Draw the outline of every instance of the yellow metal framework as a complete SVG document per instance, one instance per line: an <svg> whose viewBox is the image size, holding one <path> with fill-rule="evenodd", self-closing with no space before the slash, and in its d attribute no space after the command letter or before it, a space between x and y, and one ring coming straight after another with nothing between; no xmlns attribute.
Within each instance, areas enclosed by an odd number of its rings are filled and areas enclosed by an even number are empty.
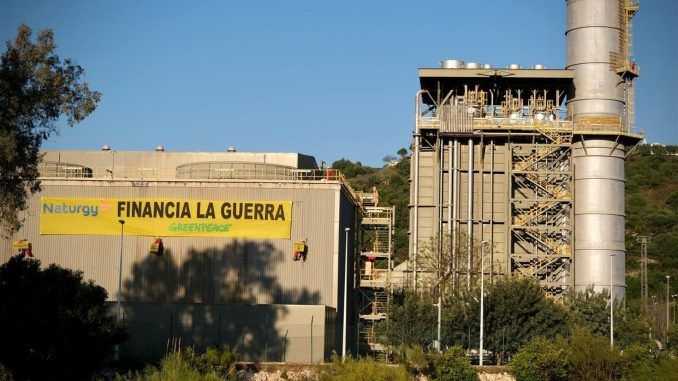
<svg viewBox="0 0 678 381"><path fill-rule="evenodd" d="M638 12L639 8L639 4L638 0L619 0L619 22L622 30L620 34L618 52L611 52L612 70L622 77L625 83L625 98L626 106L625 125L628 130L633 130L635 123L635 92L633 86L633 82L640 74L640 69L636 62L632 58L634 54L633 49L633 27L632 20Z"/></svg>
<svg viewBox="0 0 678 381"><path fill-rule="evenodd" d="M572 180L571 153L572 132L570 128L544 130L538 126L533 127L543 135L537 142L528 144L511 144L511 224L510 267L513 275L534 277L539 280L544 290L550 295L556 297L561 296L570 286L569 267L572 260L572 248L570 243L571 229L572 198L571 187Z"/></svg>

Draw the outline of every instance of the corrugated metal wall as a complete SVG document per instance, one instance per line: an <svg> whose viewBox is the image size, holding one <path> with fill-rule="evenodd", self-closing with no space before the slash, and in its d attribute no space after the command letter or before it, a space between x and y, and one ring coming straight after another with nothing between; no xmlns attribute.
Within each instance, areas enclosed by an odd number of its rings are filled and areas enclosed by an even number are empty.
<svg viewBox="0 0 678 381"><path fill-rule="evenodd" d="M110 300L116 300L120 236L40 236L38 214L39 196L66 197L163 197L168 198L293 201L293 215L291 240L273 239L185 238L164 238L165 253L161 258L148 253L152 238L124 236L123 300L134 302L206 303L289 304L325 305L337 308L337 280L333 274L344 274L337 269L337 255L344 247L337 231L337 212L341 207L341 234L345 224L355 224L355 213L349 199L341 194L341 185L337 183L213 182L160 182L76 180L49 180L43 182L43 192L30 200L25 226L12 239L27 238L32 242L34 254L46 264L53 263L83 271L85 279L91 279L107 289ZM295 240L306 240L308 247L307 261L292 262L292 245ZM12 255L11 240L1 242L3 263Z"/></svg>
<svg viewBox="0 0 678 381"><path fill-rule="evenodd" d="M226 346L237 351L241 360L252 361L320 362L329 360L332 350L337 351L337 347L333 346L336 320L336 311L332 308L321 306L279 305L228 305L194 304L130 303L123 303L123 312L131 336L121 349L122 357L149 360L161 358L166 352L169 344L180 341L182 347L190 346L199 351L211 346Z"/></svg>

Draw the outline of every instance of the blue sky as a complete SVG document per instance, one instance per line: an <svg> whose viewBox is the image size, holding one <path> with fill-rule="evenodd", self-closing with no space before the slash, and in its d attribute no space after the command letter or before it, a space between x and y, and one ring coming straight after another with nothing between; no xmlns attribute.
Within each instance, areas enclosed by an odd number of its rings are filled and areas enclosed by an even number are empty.
<svg viewBox="0 0 678 381"><path fill-rule="evenodd" d="M150 150L160 143L172 151L222 151L231 145L242 151L301 152L329 162L345 157L372 165L382 166L382 158L411 143L414 95L418 87L417 67L435 67L442 58L457 58L502 67L512 62L528 66L540 62L551 68L563 68L565 61L565 0L400 1L66 1L0 0L0 37L3 42L12 38L21 21L35 29L53 28L61 57L71 57L86 69L86 80L104 95L97 109L87 120L72 129L67 127L43 146L48 149L97 149L106 143L115 149ZM670 0L640 1L641 10L635 20L636 58L643 73L637 84L637 122L649 141L678 145L678 81L676 66L678 62L678 1Z"/></svg>

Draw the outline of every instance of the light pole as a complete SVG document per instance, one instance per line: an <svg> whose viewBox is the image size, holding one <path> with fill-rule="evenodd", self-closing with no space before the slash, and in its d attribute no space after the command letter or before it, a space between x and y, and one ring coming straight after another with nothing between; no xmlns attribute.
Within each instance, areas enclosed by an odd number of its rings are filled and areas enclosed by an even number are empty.
<svg viewBox="0 0 678 381"><path fill-rule="evenodd" d="M480 322L479 355L479 366L483 365L484 350L483 346L484 334L484 248L490 242L485 240L481 242L481 274L480 303Z"/></svg>
<svg viewBox="0 0 678 381"><path fill-rule="evenodd" d="M122 275L123 255L124 227L125 221L121 219L119 222L121 227L120 242L119 270L118 283L117 303L116 310L116 320L119 324L121 320L121 307L122 291L121 293L122 285ZM118 343L115 347L115 351L114 360L117 361L119 360L119 356L120 348Z"/></svg>
<svg viewBox="0 0 678 381"><path fill-rule="evenodd" d="M673 307L673 324L675 324L676 312L676 305L675 298L678 297L678 294L673 294L672 293L671 298L673 301L672 303Z"/></svg>
<svg viewBox="0 0 678 381"><path fill-rule="evenodd" d="M344 270L345 274L344 285L343 308L343 327L342 350L342 362L344 362L346 358L347 331L347 304L348 282L348 243L350 228L346 226L345 231L345 247Z"/></svg>
<svg viewBox="0 0 678 381"><path fill-rule="evenodd" d="M614 284L613 279L614 271L613 266L615 253L611 253L610 258L610 317L610 350L612 350L614 345Z"/></svg>

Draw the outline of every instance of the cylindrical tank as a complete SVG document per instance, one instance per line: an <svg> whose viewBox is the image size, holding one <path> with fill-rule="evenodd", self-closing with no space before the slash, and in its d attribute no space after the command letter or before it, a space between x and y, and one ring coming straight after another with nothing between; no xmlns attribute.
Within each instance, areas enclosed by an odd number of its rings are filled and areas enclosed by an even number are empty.
<svg viewBox="0 0 678 381"><path fill-rule="evenodd" d="M592 285L597 292L612 287L616 299L624 298L625 287L624 188L624 162L625 148L612 137L576 134L577 139L573 143L572 153L574 162L574 198L575 232L574 236L575 290L580 291ZM619 53L619 44L621 33L619 0L567 0L567 68L575 72L573 84L567 95L568 116L575 117L575 121L602 116L622 117L625 109L622 78L613 71L611 63L611 52Z"/></svg>
<svg viewBox="0 0 678 381"><path fill-rule="evenodd" d="M464 68L464 61L460 60L450 59L446 60L442 60L440 64L441 68L448 69L460 69Z"/></svg>
<svg viewBox="0 0 678 381"><path fill-rule="evenodd" d="M624 147L611 140L603 139L588 139L573 143L572 152L575 170L574 177L575 206L574 210L575 244L575 290L583 290L592 285L597 292L608 288L611 283L614 287L614 294L617 299L623 297L625 288L625 246L624 237L625 215L624 192Z"/></svg>
<svg viewBox="0 0 678 381"><path fill-rule="evenodd" d="M567 102L569 115L580 116L584 114L613 114L622 115L624 111L624 92L623 79L612 70L611 53L619 53L619 45L622 31L620 23L620 9L619 0L567 0L567 28L566 32L567 60L566 68L575 71L574 85Z"/></svg>
<svg viewBox="0 0 678 381"><path fill-rule="evenodd" d="M492 69L492 65L490 64L483 64L482 67L484 69Z"/></svg>
<svg viewBox="0 0 678 381"><path fill-rule="evenodd" d="M537 70L542 70L546 69L546 66L542 64L536 64L532 66L532 69Z"/></svg>
<svg viewBox="0 0 678 381"><path fill-rule="evenodd" d="M464 67L467 69L480 69L481 67L481 63L469 62L464 65Z"/></svg>
<svg viewBox="0 0 678 381"><path fill-rule="evenodd" d="M507 69L515 70L520 69L521 69L521 65L517 64L509 64L508 66L507 64Z"/></svg>

